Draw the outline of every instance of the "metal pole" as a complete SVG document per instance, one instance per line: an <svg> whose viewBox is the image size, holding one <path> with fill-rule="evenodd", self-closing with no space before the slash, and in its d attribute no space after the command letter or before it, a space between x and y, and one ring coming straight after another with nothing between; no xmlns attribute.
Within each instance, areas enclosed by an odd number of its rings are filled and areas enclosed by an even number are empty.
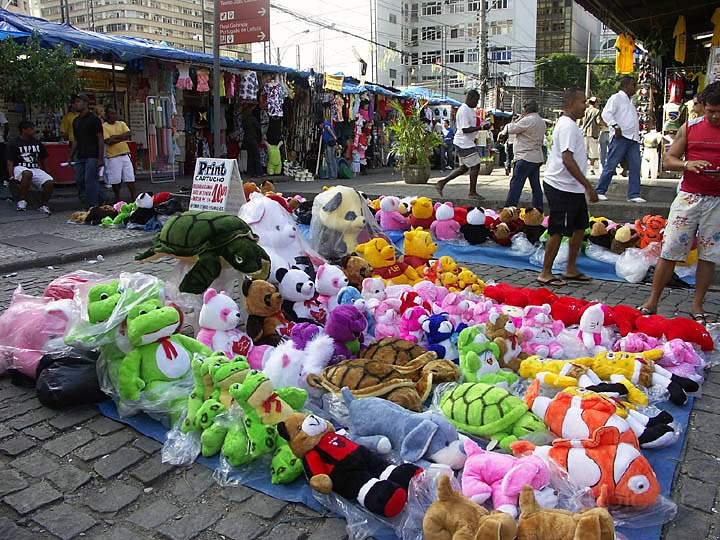
<svg viewBox="0 0 720 540"><path fill-rule="evenodd" d="M592 33L589 33L588 38L587 52L586 61L586 67L585 90L585 94L588 99L590 97L591 75L591 67L590 63L591 59L591 51Z"/></svg>
<svg viewBox="0 0 720 540"><path fill-rule="evenodd" d="M112 61L112 82L113 98L113 102L116 113L118 113L117 100L116 80L116 76L115 61L113 56ZM121 117L122 119L124 116L124 110Z"/></svg>
<svg viewBox="0 0 720 540"><path fill-rule="evenodd" d="M221 77L220 68L220 54L219 56L220 42L219 30L220 22L220 0L214 0L213 48L213 127L214 149L214 157L221 157L220 125L221 121L220 86Z"/></svg>
<svg viewBox="0 0 720 540"><path fill-rule="evenodd" d="M300 45L296 45L296 69L299 70L300 70Z"/></svg>
<svg viewBox="0 0 720 540"><path fill-rule="evenodd" d="M488 71L487 46L488 33L487 32L487 7L485 1L481 1L479 14L480 30L479 56L480 64L480 107L484 108L487 91Z"/></svg>
<svg viewBox="0 0 720 540"><path fill-rule="evenodd" d="M281 58L281 51L280 47L278 47L276 48L277 60L277 66L282 65Z"/></svg>
<svg viewBox="0 0 720 540"><path fill-rule="evenodd" d="M206 30L205 7L205 0L200 0L201 6L202 29L202 41L203 53L206 53Z"/></svg>

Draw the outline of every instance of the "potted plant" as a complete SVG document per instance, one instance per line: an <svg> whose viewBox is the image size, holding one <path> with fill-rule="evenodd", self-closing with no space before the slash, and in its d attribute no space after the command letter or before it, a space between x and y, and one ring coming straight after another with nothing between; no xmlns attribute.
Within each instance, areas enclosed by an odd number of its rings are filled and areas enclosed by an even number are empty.
<svg viewBox="0 0 720 540"><path fill-rule="evenodd" d="M422 121L420 115L421 109L415 109L409 116L399 103L395 102L391 104L396 113L396 117L390 124L388 128L393 139L391 147L397 158L402 179L409 184L418 184L427 183L430 177L430 158L435 148L442 144L441 136L428 130L427 124Z"/></svg>

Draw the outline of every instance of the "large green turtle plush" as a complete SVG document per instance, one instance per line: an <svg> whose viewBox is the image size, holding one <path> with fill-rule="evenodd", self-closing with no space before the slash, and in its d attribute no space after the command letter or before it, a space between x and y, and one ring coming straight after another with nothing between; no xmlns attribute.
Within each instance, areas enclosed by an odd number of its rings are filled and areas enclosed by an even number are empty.
<svg viewBox="0 0 720 540"><path fill-rule="evenodd" d="M512 443L531 434L547 432L547 428L543 421L530 411L524 400L510 393L503 388L482 383L463 383L442 396L440 407L444 414L459 430L484 438L497 440L502 448L508 449Z"/></svg>
<svg viewBox="0 0 720 540"><path fill-rule="evenodd" d="M138 400L142 397L153 404L159 404L173 416L187 403L187 396L191 389L184 395L168 395L168 390L173 389L171 383L184 379L191 372L191 362L194 354L212 355L212 351L198 340L176 333L181 323L181 316L176 308L164 305L159 299L149 299L130 310L127 320L127 337L134 348L124 357L119 368L119 396L126 400Z"/></svg>
<svg viewBox="0 0 720 540"><path fill-rule="evenodd" d="M270 269L270 259L266 252L257 244L258 238L244 221L233 215L211 211L189 211L169 219L158 234L152 248L136 257L136 260L144 260L165 256L170 256L191 261L195 263L184 277L179 287L180 291L195 294L202 294L221 273L222 267L221 259L237 270L257 279L267 279Z"/></svg>

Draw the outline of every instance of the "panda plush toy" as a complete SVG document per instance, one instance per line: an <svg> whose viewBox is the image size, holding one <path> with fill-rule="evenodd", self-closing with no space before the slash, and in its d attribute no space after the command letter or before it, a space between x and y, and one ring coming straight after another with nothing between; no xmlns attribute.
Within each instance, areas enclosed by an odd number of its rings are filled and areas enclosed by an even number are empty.
<svg viewBox="0 0 720 540"><path fill-rule="evenodd" d="M473 245L481 244L489 239L491 232L487 223L488 219L483 208L473 208L467 215L467 223L462 225L460 230L467 242Z"/></svg>
<svg viewBox="0 0 720 540"><path fill-rule="evenodd" d="M156 216L156 211L154 207L154 201L152 193L140 193L135 200L137 207L133 212L128 219L128 224L146 225L152 218Z"/></svg>
<svg viewBox="0 0 720 540"><path fill-rule="evenodd" d="M302 270L293 267L289 269L283 268L277 269L275 276L278 286L278 290L283 299L282 310L287 319L296 323L305 322L324 325L327 317L327 311L317 299L316 294L315 284L309 275Z"/></svg>

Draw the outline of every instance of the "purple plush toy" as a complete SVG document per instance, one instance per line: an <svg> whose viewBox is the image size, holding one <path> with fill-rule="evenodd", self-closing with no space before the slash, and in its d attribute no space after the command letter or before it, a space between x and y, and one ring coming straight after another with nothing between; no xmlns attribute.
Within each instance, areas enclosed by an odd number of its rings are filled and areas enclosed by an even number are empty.
<svg viewBox="0 0 720 540"><path fill-rule="evenodd" d="M332 363L336 363L347 358L357 358L360 352L360 348L363 341L363 333L367 327L367 321L365 317L359 309L352 305L339 305L330 312L325 327L325 333L334 340L335 348L335 354Z"/></svg>
<svg viewBox="0 0 720 540"><path fill-rule="evenodd" d="M298 323L292 327L290 336L295 348L298 350L304 350L308 343L314 339L321 331L321 327L311 323Z"/></svg>

